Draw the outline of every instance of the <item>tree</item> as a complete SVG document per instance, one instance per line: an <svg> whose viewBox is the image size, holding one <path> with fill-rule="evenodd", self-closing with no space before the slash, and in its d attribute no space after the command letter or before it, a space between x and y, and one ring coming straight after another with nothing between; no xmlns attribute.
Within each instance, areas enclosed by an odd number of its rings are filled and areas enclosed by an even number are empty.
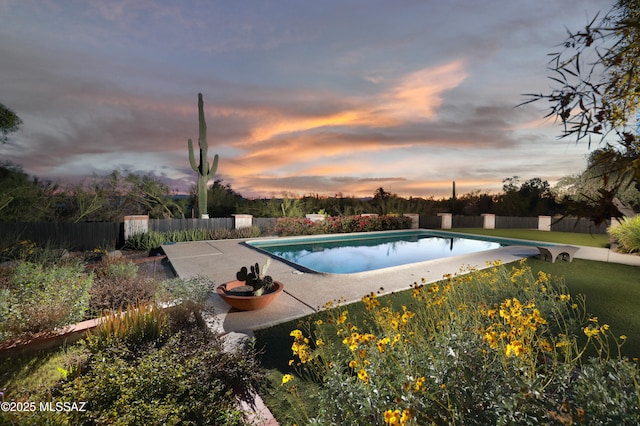
<svg viewBox="0 0 640 426"><path fill-rule="evenodd" d="M242 205L245 199L238 193L234 191L229 183L224 184L222 179L216 179L208 189L207 206L207 211L214 217L224 217L229 216L238 212L238 207Z"/></svg>
<svg viewBox="0 0 640 426"><path fill-rule="evenodd" d="M1 103L0 104L0 140L3 144L7 142L8 138L8 134L17 131L20 125L22 124L22 120L10 109Z"/></svg>
<svg viewBox="0 0 640 426"><path fill-rule="evenodd" d="M549 66L554 87L548 94L528 94L529 99L524 104L544 99L550 103L552 109L546 117L554 117L563 124L562 137L574 137L577 142L587 141L590 147L593 140L605 145L595 158L593 164L616 175L612 190L602 196L601 201L608 197L612 203L616 200L615 195L624 183L630 181L640 190L640 146L636 116L639 111L640 85L640 2L633 0L619 0L603 18L596 17L582 30L569 34L563 45L565 50L553 54Z"/></svg>
<svg viewBox="0 0 640 426"><path fill-rule="evenodd" d="M51 220L52 216L52 197L58 188L49 182L42 182L36 178L31 178L24 172L20 166L7 162L0 164L0 221L9 222L23 222L44 221Z"/></svg>
<svg viewBox="0 0 640 426"><path fill-rule="evenodd" d="M548 182L536 177L521 183L519 176L514 176L503 180L503 193L500 197L500 204L496 207L497 213L502 215L523 216L556 214L560 211L561 207L555 200Z"/></svg>

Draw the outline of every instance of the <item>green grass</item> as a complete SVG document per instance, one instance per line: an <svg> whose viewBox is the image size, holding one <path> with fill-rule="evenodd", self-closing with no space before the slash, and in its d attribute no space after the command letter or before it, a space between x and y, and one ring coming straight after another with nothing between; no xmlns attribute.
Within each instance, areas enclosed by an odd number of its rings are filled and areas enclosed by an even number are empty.
<svg viewBox="0 0 640 426"><path fill-rule="evenodd" d="M24 356L0 357L0 382L3 388L9 389L5 395L5 401L20 397L20 392L25 391L32 392L42 395L46 394L48 390L57 384L64 376L68 372L79 367L86 358L86 353L81 345L65 346L53 351L44 351ZM18 394L11 393L18 392Z"/></svg>
<svg viewBox="0 0 640 426"><path fill-rule="evenodd" d="M553 232L525 229L493 229L471 228L454 228L446 231L501 237L556 243L562 244L577 245L592 247L607 248L610 246L609 236L601 234L591 234L564 232Z"/></svg>
<svg viewBox="0 0 640 426"><path fill-rule="evenodd" d="M550 263L537 259L529 259L528 263L534 273L541 270L563 278L572 295L581 294L586 295L586 304L588 313L599 318L601 324L608 323L615 334L628 336L628 340L623 347L623 355L631 357L640 357L640 317L637 313L640 302L640 267L578 259L574 259L571 263L563 262Z"/></svg>

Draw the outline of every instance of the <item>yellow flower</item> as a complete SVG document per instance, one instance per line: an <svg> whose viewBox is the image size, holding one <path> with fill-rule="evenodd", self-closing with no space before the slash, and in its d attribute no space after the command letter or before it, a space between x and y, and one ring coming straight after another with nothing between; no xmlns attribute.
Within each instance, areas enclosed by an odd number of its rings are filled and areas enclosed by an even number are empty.
<svg viewBox="0 0 640 426"><path fill-rule="evenodd" d="M292 331L291 330L290 336L294 337L296 339L300 339L302 336L303 335L301 331L297 329Z"/></svg>
<svg viewBox="0 0 640 426"><path fill-rule="evenodd" d="M337 323L338 325L343 324L347 319L347 311L343 311L339 317L338 316Z"/></svg>
<svg viewBox="0 0 640 426"><path fill-rule="evenodd" d="M544 350L548 352L550 352L553 350L553 346L545 339L540 342L540 347Z"/></svg>
<svg viewBox="0 0 640 426"><path fill-rule="evenodd" d="M491 331L484 334L483 340L488 343L490 347L494 349L498 347L498 337L496 332L495 331Z"/></svg>
<svg viewBox="0 0 640 426"><path fill-rule="evenodd" d="M351 360L349 364L350 369L351 368L355 368L358 364L356 360Z"/></svg>
<svg viewBox="0 0 640 426"><path fill-rule="evenodd" d="M505 353L507 357L516 356L516 357L521 356L524 352L524 347L521 341L515 340L517 341L513 341L507 345L505 349Z"/></svg>
<svg viewBox="0 0 640 426"><path fill-rule="evenodd" d="M295 378L290 374L286 374L282 376L282 381L281 385L283 385L289 382Z"/></svg>
<svg viewBox="0 0 640 426"><path fill-rule="evenodd" d="M415 392L419 392L423 387L426 381L426 378L424 377L419 377L416 381L416 382L414 386L414 390Z"/></svg>
<svg viewBox="0 0 640 426"><path fill-rule="evenodd" d="M398 410L393 410L389 409L384 412L384 420L385 424L396 425L398 424L399 419L400 415L400 411Z"/></svg>
<svg viewBox="0 0 640 426"><path fill-rule="evenodd" d="M620 338L622 340L626 340L627 338L627 336L625 335L621 335Z"/></svg>
<svg viewBox="0 0 640 426"><path fill-rule="evenodd" d="M322 319L318 319L315 323L317 325L321 325L323 324L323 320Z"/></svg>
<svg viewBox="0 0 640 426"><path fill-rule="evenodd" d="M569 294L561 294L560 297L560 301L566 302L564 301L569 301L570 299L571 298Z"/></svg>
<svg viewBox="0 0 640 426"><path fill-rule="evenodd" d="M585 327L583 330L585 335L588 337L592 337L596 336L599 332L599 329L596 327Z"/></svg>
<svg viewBox="0 0 640 426"><path fill-rule="evenodd" d="M390 338L388 337L386 337L377 342L377 347L380 353L384 353L387 345L390 343Z"/></svg>
<svg viewBox="0 0 640 426"><path fill-rule="evenodd" d="M404 409L402 412L402 414L400 420L401 425L406 425L406 424L413 416L412 412L408 409Z"/></svg>
<svg viewBox="0 0 640 426"><path fill-rule="evenodd" d="M369 377L367 372L363 369L362 369L358 371L358 378L365 383L369 384Z"/></svg>
<svg viewBox="0 0 640 426"><path fill-rule="evenodd" d="M393 339L392 344L393 345L394 345L400 341L401 339L401 334L396 334Z"/></svg>
<svg viewBox="0 0 640 426"><path fill-rule="evenodd" d="M323 339L317 339L316 342L316 346L319 347L324 345L324 343Z"/></svg>

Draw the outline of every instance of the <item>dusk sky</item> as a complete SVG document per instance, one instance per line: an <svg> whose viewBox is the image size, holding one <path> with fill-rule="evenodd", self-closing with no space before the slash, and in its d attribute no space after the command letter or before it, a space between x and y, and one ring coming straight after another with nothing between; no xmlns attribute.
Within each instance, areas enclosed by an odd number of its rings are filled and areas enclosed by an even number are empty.
<svg viewBox="0 0 640 426"><path fill-rule="evenodd" d="M176 190L188 191L197 179L188 162L187 139L198 139L197 94L203 92L208 131L210 162L216 152L221 157L216 177L244 196L279 196L283 193L368 196L379 187L405 197L449 196L453 179L459 193L501 190L503 179L517 175L525 179L539 177L550 182L585 169L588 146L559 138L561 126L542 117L548 112L546 102L516 108L525 93L549 92L547 54L560 50L568 29L579 30L599 12L609 11L613 0L501 0L323 1L287 0L255 1L95 0L61 1L0 0L0 102L15 111L24 122L0 149L0 160L21 165L28 174L62 183L120 170L156 174Z"/></svg>

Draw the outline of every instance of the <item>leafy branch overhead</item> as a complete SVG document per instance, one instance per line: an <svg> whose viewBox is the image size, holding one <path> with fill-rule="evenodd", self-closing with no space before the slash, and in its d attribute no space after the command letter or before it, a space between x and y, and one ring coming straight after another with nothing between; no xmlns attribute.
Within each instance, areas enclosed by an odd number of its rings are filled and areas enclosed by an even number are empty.
<svg viewBox="0 0 640 426"><path fill-rule="evenodd" d="M544 100L550 104L550 110L546 117L553 117L563 125L562 137L573 137L577 142L587 141L590 147L593 141L606 146L598 152L595 164L599 166L608 165L608 172L601 176L604 186L611 177L616 179L616 189L624 189L623 185L633 184L640 190L640 143L638 137L639 122L637 117L640 94L640 6L636 1L619 0L603 18L599 19L597 14L582 30L569 34L563 45L564 50L550 54L549 71L553 87L550 93L526 94L527 100L523 104Z"/></svg>

